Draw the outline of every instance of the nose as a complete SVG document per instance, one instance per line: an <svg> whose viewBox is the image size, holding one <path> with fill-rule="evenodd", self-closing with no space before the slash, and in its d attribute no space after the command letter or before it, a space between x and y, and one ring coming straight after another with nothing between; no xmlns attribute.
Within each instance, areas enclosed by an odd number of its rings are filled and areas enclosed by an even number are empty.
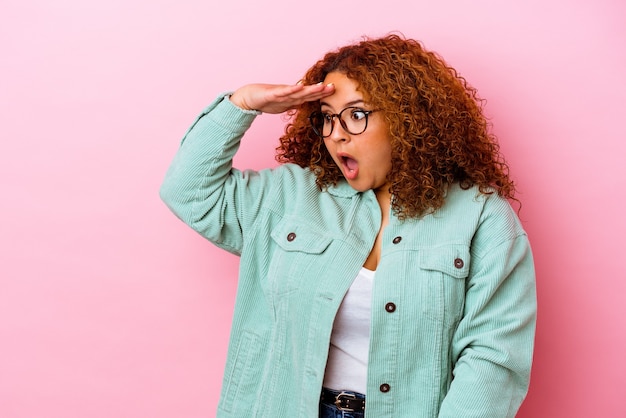
<svg viewBox="0 0 626 418"><path fill-rule="evenodd" d="M333 127L331 133L328 138L332 140L337 142L342 141L348 141L350 137L350 133L346 131L341 122L339 115L333 115Z"/></svg>

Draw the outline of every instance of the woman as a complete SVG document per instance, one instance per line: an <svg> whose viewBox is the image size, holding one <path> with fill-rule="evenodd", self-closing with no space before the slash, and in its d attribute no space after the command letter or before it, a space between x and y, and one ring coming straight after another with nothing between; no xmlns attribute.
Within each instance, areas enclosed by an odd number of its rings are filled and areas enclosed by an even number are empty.
<svg viewBox="0 0 626 418"><path fill-rule="evenodd" d="M533 261L527 237L506 198L514 198L514 187L494 137L490 134L475 91L437 55L424 49L418 42L392 35L379 39L368 39L327 54L295 85L248 85L216 99L198 118L187 133L162 185L161 196L178 217L218 246L241 256L238 292L218 417L513 417L527 392L533 347L536 306ZM256 116L262 113L289 113L292 117L278 146L279 167L257 172L232 169L232 160L241 138Z"/></svg>

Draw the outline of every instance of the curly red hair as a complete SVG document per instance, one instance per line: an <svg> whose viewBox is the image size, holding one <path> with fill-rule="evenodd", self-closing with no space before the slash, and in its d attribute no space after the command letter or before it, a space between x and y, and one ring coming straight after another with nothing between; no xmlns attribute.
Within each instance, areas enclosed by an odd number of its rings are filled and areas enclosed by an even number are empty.
<svg viewBox="0 0 626 418"><path fill-rule="evenodd" d="M514 199L515 187L508 174L508 166L500 153L498 144L482 111L482 103L475 89L437 54L427 50L417 41L393 35L377 39L368 39L327 54L308 70L303 80L304 84L314 84L324 80L328 73L340 72L356 82L369 105L382 111L387 123L392 144L392 167L388 175L394 213L401 218L416 218L435 211L444 204L447 187L455 182L466 188L477 186L482 193L497 193L502 196ZM275 157L280 163L293 163L310 169L316 174L318 186L323 189L340 181L344 177L326 149L322 139L314 133L308 120L309 113L320 108L318 101L305 103L290 113L291 120L286 127Z"/></svg>

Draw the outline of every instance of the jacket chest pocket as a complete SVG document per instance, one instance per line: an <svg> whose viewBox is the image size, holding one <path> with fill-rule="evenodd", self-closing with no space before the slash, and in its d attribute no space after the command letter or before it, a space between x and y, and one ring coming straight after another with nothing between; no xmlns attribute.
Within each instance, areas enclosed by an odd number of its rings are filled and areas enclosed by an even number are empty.
<svg viewBox="0 0 626 418"><path fill-rule="evenodd" d="M272 293L276 295L283 295L302 288L319 275L325 262L325 253L332 241L331 237L308 225L290 220L282 220L271 233L271 239L275 245L268 270L268 279Z"/></svg>
<svg viewBox="0 0 626 418"><path fill-rule="evenodd" d="M428 317L444 324L454 326L462 318L465 302L466 280L469 274L470 264L470 255L469 248L464 245L448 245L440 247L423 249L419 252L418 265L421 271L420 278L422 312Z"/></svg>

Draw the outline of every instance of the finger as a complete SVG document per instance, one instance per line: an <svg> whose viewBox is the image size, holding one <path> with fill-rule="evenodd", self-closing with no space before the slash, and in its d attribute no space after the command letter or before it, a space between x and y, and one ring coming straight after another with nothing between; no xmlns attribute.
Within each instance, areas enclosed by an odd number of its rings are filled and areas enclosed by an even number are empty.
<svg viewBox="0 0 626 418"><path fill-rule="evenodd" d="M301 92L306 88L303 84L296 84L292 85L281 86L280 88L273 92L274 97L279 98L287 98L296 95Z"/></svg>
<svg viewBox="0 0 626 418"><path fill-rule="evenodd" d="M290 94L284 97L291 99L299 101L308 101L317 100L320 98L325 97L334 93L334 86L331 84L323 84L321 83L317 84L303 87L300 91L294 91Z"/></svg>
<svg viewBox="0 0 626 418"><path fill-rule="evenodd" d="M328 85L324 85L319 88L312 89L311 91L303 93L299 95L300 100L307 101L314 101L334 94L335 90L334 85L330 84Z"/></svg>

